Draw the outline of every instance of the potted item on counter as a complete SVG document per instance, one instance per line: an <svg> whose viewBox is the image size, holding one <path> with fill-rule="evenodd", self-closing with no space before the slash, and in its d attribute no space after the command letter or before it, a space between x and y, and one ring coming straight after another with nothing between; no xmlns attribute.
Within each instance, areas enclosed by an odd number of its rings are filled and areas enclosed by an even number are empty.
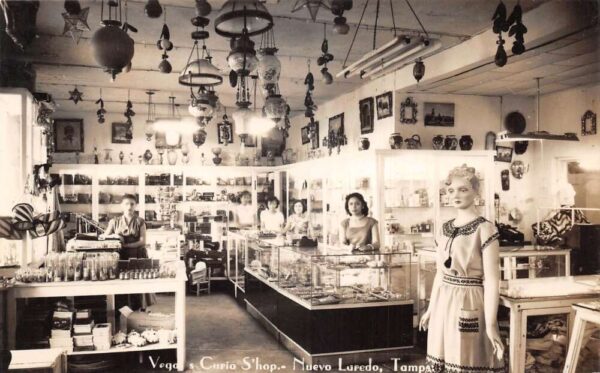
<svg viewBox="0 0 600 373"><path fill-rule="evenodd" d="M403 139L400 133L392 133L389 138L389 142L391 149L401 149L403 144Z"/></svg>
<svg viewBox="0 0 600 373"><path fill-rule="evenodd" d="M447 135L444 141L444 149L447 150L456 150L458 146L458 141L454 135Z"/></svg>
<svg viewBox="0 0 600 373"><path fill-rule="evenodd" d="M366 150L368 150L370 146L370 142L368 138L366 137L362 137L359 141L359 151Z"/></svg>
<svg viewBox="0 0 600 373"><path fill-rule="evenodd" d="M409 138L405 139L406 147L408 149L420 149L422 145L421 142L420 137L418 134L414 134Z"/></svg>
<svg viewBox="0 0 600 373"><path fill-rule="evenodd" d="M469 135L462 135L459 141L459 145L461 150L466 151L471 150L473 145L473 140L471 136Z"/></svg>
<svg viewBox="0 0 600 373"><path fill-rule="evenodd" d="M212 150L214 155L213 162L216 165L220 165L222 161L222 159L220 156L222 149L218 147L212 148Z"/></svg>
<svg viewBox="0 0 600 373"><path fill-rule="evenodd" d="M177 152L173 149L170 149L167 154L167 157L169 165L175 165L177 161L178 156Z"/></svg>
<svg viewBox="0 0 600 373"><path fill-rule="evenodd" d="M432 145L434 150L440 150L444 149L444 139L443 135L439 134L432 139Z"/></svg>

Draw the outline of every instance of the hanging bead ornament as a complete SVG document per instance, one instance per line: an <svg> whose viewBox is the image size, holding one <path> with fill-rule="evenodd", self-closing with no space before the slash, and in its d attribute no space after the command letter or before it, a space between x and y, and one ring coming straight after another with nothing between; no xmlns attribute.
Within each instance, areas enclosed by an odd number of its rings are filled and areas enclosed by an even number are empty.
<svg viewBox="0 0 600 373"><path fill-rule="evenodd" d="M332 74L328 72L327 63L333 61L334 56L328 52L328 41L326 37L326 25L324 22L324 39L322 43L321 48L322 55L317 59L317 65L322 66L321 71L323 82L328 85L333 83L333 79Z"/></svg>
<svg viewBox="0 0 600 373"><path fill-rule="evenodd" d="M126 116L126 121L127 127L125 136L127 140L131 140L133 136L132 135L132 127L133 125L131 117L135 116L135 113L132 108L133 108L133 104L130 100L130 93L128 90L128 100L126 104L126 109L124 113L125 118Z"/></svg>
<svg viewBox="0 0 600 373"><path fill-rule="evenodd" d="M413 68L413 75L415 79L416 79L418 83L424 77L425 73L425 65L420 57L415 63L414 67Z"/></svg>
<svg viewBox="0 0 600 373"><path fill-rule="evenodd" d="M96 61L105 71L111 75L112 82L121 71L131 69L130 64L134 54L134 40L128 35L128 31L137 32L136 28L127 23L127 0L125 0L125 22L121 23L121 6L122 0L108 0L108 18L104 19L104 0L101 1L101 18L103 27L99 28L94 34L92 38L92 44L93 54Z"/></svg>
<svg viewBox="0 0 600 373"><path fill-rule="evenodd" d="M305 78L304 83L307 87L307 89L305 97L304 104L306 108L305 113L305 117L314 118L314 113L317 109L317 107L314 103L312 96L312 92L314 89L314 77L310 70L310 59L307 63L308 68L308 72Z"/></svg>
<svg viewBox="0 0 600 373"><path fill-rule="evenodd" d="M493 22L493 27L492 29L494 33L498 34L498 39L496 43L498 45L494 60L496 65L500 67L504 66L507 62L507 55L504 46L505 42L502 37L502 32L508 32L510 24L507 20L507 12L504 4L501 0L494 13L492 18Z"/></svg>
<svg viewBox="0 0 600 373"><path fill-rule="evenodd" d="M102 98L102 91L100 88L100 97L95 103L99 105L99 108L96 113L97 117L98 123L101 124L105 123L105 115L107 111L105 110L104 106L104 102Z"/></svg>
<svg viewBox="0 0 600 373"><path fill-rule="evenodd" d="M524 39L524 34L528 31L526 26L522 22L522 9L519 3L517 3L507 21L511 26L509 30L509 36L514 36L515 40L513 43L512 51L515 55L519 55L525 52Z"/></svg>
<svg viewBox="0 0 600 373"><path fill-rule="evenodd" d="M158 67L160 72L165 74L169 74L172 70L172 66L168 60L168 56L167 52L173 50L173 44L170 40L170 31L168 26L166 22L166 16L167 12L165 7L164 16L164 22L159 40L157 41L157 45L158 49L163 51L162 59Z"/></svg>

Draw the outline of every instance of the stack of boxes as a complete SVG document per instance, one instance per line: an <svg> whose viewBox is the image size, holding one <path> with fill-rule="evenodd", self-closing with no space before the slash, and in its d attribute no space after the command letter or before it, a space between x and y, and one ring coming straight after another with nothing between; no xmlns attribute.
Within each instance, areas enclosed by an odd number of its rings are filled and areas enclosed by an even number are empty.
<svg viewBox="0 0 600 373"><path fill-rule="evenodd" d="M82 310L75 311L75 320L73 326L73 342L75 351L89 351L94 350L94 345L92 332L94 327L94 322L91 314L91 310L87 309Z"/></svg>
<svg viewBox="0 0 600 373"><path fill-rule="evenodd" d="M51 348L58 348L63 349L69 352L73 352L73 340L71 333L73 322L73 313L70 311L56 310L53 314L52 320L51 337L49 341Z"/></svg>

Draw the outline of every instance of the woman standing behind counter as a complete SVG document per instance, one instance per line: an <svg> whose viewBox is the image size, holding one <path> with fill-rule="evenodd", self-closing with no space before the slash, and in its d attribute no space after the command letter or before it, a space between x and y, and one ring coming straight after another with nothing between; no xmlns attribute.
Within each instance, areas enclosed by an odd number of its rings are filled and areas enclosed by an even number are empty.
<svg viewBox="0 0 600 373"><path fill-rule="evenodd" d="M367 251L378 250L380 246L380 240L377 220L367 216L369 210L366 202L363 196L359 193L352 193L346 196L345 205L345 210L350 217L342 220L339 232L339 239L341 244L349 246L354 250L357 249L363 251Z"/></svg>
<svg viewBox="0 0 600 373"><path fill-rule="evenodd" d="M261 230L264 231L275 232L277 233L281 232L285 222L285 218L279 210L280 201L277 197L273 196L267 198L267 209L262 211L260 214Z"/></svg>
<svg viewBox="0 0 600 373"><path fill-rule="evenodd" d="M235 221L238 227L243 228L254 228L256 225L256 220L257 214L255 210L252 205L252 196L250 192L245 189L239 196L240 200L240 204L236 207L235 214Z"/></svg>
<svg viewBox="0 0 600 373"><path fill-rule="evenodd" d="M301 200L296 200L293 202L292 209L293 213L289 216L286 224L283 230L284 233L291 233L295 235L301 236L305 236L310 237L312 229L310 223L309 219L306 213L307 209L303 201Z"/></svg>
<svg viewBox="0 0 600 373"><path fill-rule="evenodd" d="M110 220L107 228L104 233L105 236L117 234L122 242L122 248L120 252L120 259L125 260L132 258L147 258L147 253L145 248L146 234L146 225L144 220L135 214L137 204L135 195L130 194L124 194L121 204L123 212L121 216L113 218Z"/></svg>

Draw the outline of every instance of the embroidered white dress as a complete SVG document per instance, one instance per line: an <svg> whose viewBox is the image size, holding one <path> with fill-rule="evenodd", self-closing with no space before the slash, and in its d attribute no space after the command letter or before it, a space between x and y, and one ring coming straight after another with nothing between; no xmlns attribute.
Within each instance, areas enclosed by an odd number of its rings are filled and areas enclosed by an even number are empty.
<svg viewBox="0 0 600 373"><path fill-rule="evenodd" d="M494 225L481 216L469 223L458 227L454 226L454 218L443 225L441 238L438 243L437 254L437 270L443 272L443 279L436 296L431 298L430 309L430 320L428 325L427 360L428 372L472 373L505 372L504 362L497 359L493 352L493 347L486 334L484 310L483 267L482 252L489 244L498 239L498 234ZM451 261L449 269L445 265L450 253Z"/></svg>

